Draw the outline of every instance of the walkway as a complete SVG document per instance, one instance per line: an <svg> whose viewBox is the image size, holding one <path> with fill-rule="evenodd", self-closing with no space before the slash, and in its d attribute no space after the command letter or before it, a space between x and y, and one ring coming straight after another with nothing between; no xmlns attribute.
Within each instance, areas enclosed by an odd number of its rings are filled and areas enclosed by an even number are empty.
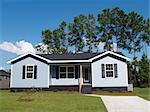
<svg viewBox="0 0 150 112"><path fill-rule="evenodd" d="M90 94L92 95L89 94L88 96L92 96L101 97L101 98L103 101L108 111L109 112L150 112L150 101L144 100L144 99L137 96L110 96L98 95L94 95Z"/></svg>

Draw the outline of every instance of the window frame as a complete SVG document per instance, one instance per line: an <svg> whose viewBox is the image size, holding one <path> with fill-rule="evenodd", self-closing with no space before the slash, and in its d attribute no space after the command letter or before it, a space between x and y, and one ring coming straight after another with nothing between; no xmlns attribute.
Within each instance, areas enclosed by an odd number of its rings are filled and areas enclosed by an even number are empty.
<svg viewBox="0 0 150 112"><path fill-rule="evenodd" d="M34 79L34 66L33 64L29 64L25 65L25 79ZM29 71L27 70L28 66L32 66L33 68L33 70L31 71ZM27 77L28 75L28 73L32 73L32 77L31 78Z"/></svg>
<svg viewBox="0 0 150 112"><path fill-rule="evenodd" d="M62 65L60 66L59 67L59 79L75 79L75 66L73 65L68 66ZM60 72L60 69L61 67L65 67L66 68L66 72ZM72 72L68 72L68 68L70 67L74 67L73 68L74 71ZM66 75L66 77L65 78L61 78L60 75L61 73L65 73ZM68 73L73 73L74 78L73 76L73 78L69 78L68 75Z"/></svg>
<svg viewBox="0 0 150 112"><path fill-rule="evenodd" d="M114 78L114 63L105 63L104 67L105 65L105 78ZM112 72L112 76L110 77L107 76L107 72ZM110 66L110 69L107 70L106 66L108 65L112 65L112 70Z"/></svg>

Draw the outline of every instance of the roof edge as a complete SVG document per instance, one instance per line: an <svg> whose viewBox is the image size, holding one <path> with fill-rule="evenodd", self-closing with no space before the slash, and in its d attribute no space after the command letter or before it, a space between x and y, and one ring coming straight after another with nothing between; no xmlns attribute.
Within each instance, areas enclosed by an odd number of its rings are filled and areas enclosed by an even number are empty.
<svg viewBox="0 0 150 112"><path fill-rule="evenodd" d="M19 59L28 55L31 55L46 61L49 63L51 61L41 56L34 54L30 52L28 52L26 53L21 55L16 57L17 58L12 59L8 61L7 60L7 64L13 64L11 63Z"/></svg>
<svg viewBox="0 0 150 112"><path fill-rule="evenodd" d="M74 62L91 62L96 59L100 57L109 53L115 55L119 57L128 60L126 61L130 61L132 60L127 57L121 55L113 52L111 51L105 51L107 52L103 52L103 53L90 58L86 60L57 60L53 61L39 55L34 54L30 52L28 52L13 59L9 61L7 61L7 64L11 64L15 61L28 55L31 55L41 59L47 62L48 63L52 63L50 62L54 63L58 63L61 62L59 63L66 62L71 62L69 61Z"/></svg>
<svg viewBox="0 0 150 112"><path fill-rule="evenodd" d="M91 61L92 61L100 57L109 53L115 55L119 57L127 60L127 61L131 61L132 60L127 57L121 55L113 52L111 51L107 51L94 57L89 59Z"/></svg>

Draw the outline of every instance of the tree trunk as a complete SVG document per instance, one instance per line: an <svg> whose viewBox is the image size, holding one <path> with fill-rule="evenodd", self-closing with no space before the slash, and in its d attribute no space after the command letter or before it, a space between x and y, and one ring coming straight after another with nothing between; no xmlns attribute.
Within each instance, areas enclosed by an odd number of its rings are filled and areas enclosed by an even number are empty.
<svg viewBox="0 0 150 112"><path fill-rule="evenodd" d="M136 61L136 49L134 49L134 55L133 60Z"/></svg>

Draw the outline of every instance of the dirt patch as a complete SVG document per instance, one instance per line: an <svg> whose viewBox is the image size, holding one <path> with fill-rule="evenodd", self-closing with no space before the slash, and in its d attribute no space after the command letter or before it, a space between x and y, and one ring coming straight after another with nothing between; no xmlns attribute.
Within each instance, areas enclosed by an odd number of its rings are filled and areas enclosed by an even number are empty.
<svg viewBox="0 0 150 112"><path fill-rule="evenodd" d="M17 101L22 102L30 102L34 100L34 99L28 96L20 96L17 100Z"/></svg>

